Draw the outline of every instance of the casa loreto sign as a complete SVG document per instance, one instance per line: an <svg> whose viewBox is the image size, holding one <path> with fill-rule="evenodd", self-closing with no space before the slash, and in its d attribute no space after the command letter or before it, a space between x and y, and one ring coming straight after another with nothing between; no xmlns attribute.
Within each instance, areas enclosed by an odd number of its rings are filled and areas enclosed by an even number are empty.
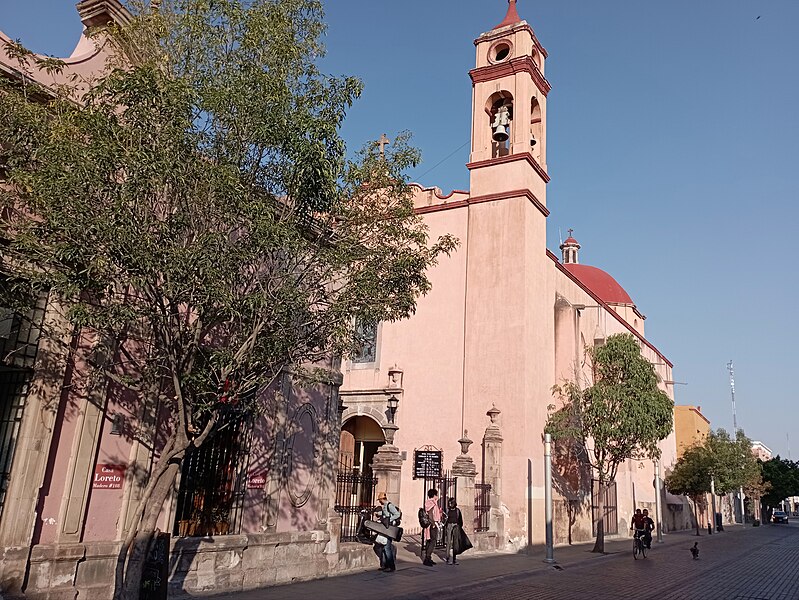
<svg viewBox="0 0 799 600"><path fill-rule="evenodd" d="M122 465L102 464L96 464L92 488L95 489L121 489L123 484L126 467Z"/></svg>

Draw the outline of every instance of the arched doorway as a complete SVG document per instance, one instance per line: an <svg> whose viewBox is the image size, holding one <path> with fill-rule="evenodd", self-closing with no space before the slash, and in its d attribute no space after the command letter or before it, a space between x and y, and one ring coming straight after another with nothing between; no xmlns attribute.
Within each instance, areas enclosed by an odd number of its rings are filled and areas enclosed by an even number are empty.
<svg viewBox="0 0 799 600"><path fill-rule="evenodd" d="M371 464L377 449L385 443L385 437L379 424L370 417L358 415L350 418L342 425L339 462L341 468L347 468L357 471L366 476L372 476Z"/></svg>

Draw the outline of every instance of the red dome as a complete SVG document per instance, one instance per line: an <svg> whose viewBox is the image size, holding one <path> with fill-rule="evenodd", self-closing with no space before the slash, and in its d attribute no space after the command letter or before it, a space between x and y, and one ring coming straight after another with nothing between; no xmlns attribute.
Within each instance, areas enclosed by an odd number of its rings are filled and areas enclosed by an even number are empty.
<svg viewBox="0 0 799 600"><path fill-rule="evenodd" d="M572 244L579 245L579 244L576 239L570 236L563 242L564 245L568 244Z"/></svg>
<svg viewBox="0 0 799 600"><path fill-rule="evenodd" d="M600 298L604 302L611 304L617 304L634 305L634 303L628 294L616 280L610 275L601 269L587 265L571 263L567 263L562 266Z"/></svg>

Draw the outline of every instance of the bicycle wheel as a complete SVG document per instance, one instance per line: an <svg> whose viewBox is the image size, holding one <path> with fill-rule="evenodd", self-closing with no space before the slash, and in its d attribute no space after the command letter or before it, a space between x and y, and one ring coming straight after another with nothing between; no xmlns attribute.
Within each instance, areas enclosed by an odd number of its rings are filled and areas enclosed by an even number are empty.
<svg viewBox="0 0 799 600"><path fill-rule="evenodd" d="M637 560L639 556L641 545L638 539L634 539L633 542L633 556L635 560Z"/></svg>
<svg viewBox="0 0 799 600"><path fill-rule="evenodd" d="M647 548L645 543L641 539L640 546L640 550L641 554L644 559L647 557Z"/></svg>

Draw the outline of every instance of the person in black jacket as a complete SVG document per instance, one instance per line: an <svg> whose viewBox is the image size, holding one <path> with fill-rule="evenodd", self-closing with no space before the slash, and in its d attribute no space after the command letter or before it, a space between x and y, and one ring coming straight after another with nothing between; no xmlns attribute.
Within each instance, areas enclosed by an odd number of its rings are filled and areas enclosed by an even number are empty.
<svg viewBox="0 0 799 600"><path fill-rule="evenodd" d="M456 558L460 542L460 536L463 525L463 520L461 511L457 506L456 499L451 497L448 501L448 508L446 517L445 528L446 560L447 564L458 565ZM450 553L453 555L450 563Z"/></svg>

